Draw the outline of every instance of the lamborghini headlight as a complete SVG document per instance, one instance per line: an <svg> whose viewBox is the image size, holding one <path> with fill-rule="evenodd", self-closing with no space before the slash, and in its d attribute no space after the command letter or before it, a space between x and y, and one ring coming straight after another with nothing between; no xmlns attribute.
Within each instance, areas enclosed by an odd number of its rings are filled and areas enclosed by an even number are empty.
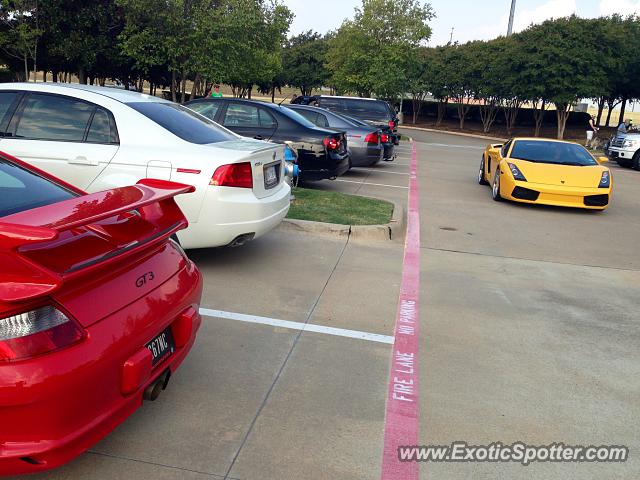
<svg viewBox="0 0 640 480"><path fill-rule="evenodd" d="M610 176L610 172L608 171L603 171L602 174L600 182L598 186L598 188L608 188L610 185L610 180L611 182Z"/></svg>
<svg viewBox="0 0 640 480"><path fill-rule="evenodd" d="M508 165L515 180L522 181L527 181L526 179L519 169L515 164L509 163L508 164Z"/></svg>

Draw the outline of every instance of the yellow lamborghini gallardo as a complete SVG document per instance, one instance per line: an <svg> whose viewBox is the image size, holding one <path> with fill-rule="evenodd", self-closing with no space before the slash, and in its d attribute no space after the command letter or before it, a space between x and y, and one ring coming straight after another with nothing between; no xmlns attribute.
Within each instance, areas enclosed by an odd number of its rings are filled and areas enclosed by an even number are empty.
<svg viewBox="0 0 640 480"><path fill-rule="evenodd" d="M497 201L505 199L519 202L603 210L609 205L612 188L612 180L609 168L601 165L607 161L606 157L601 157L596 160L583 146L572 142L534 138L514 138L503 144L489 144L483 154L478 175L478 183L492 186L492 198Z"/></svg>

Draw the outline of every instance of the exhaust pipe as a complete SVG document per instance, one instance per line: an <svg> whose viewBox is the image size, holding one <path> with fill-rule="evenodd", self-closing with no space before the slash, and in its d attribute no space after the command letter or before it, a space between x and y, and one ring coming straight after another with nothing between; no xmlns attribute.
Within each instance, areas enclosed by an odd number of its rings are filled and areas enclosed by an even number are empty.
<svg viewBox="0 0 640 480"><path fill-rule="evenodd" d="M254 232L250 233L244 234L238 236L227 245L230 247L236 247L241 246L250 241L254 238L255 234Z"/></svg>
<svg viewBox="0 0 640 480"><path fill-rule="evenodd" d="M143 395L143 399L149 401L154 401L158 398L162 391L166 389L170 376L170 370L167 370L159 377L153 382L145 388Z"/></svg>

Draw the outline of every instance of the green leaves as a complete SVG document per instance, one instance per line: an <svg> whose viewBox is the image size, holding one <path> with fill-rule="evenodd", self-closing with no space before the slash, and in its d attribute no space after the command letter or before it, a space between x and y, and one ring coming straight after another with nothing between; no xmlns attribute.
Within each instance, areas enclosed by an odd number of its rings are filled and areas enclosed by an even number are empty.
<svg viewBox="0 0 640 480"><path fill-rule="evenodd" d="M289 39L284 48L282 53L283 63L283 79L286 84L300 88L302 95L310 95L313 88L318 88L326 84L329 77L329 73L326 69L324 64L328 46L328 40L319 34L312 31L308 31L300 34Z"/></svg>
<svg viewBox="0 0 640 480"><path fill-rule="evenodd" d="M162 66L181 75L199 74L212 81L247 86L272 80L282 69L280 54L292 16L288 9L278 3L265 0L165 0L159 3L155 0L116 0L124 13L125 25L120 38L122 52L133 60L135 68L148 73L154 68Z"/></svg>
<svg viewBox="0 0 640 480"><path fill-rule="evenodd" d="M375 95L386 98L396 98L411 88L409 72L415 59L415 50L432 35L428 23L434 16L430 6L416 0L363 0L361 8L356 9L353 21L346 21L329 41L326 64L331 74L331 82L339 92L354 92L362 96Z"/></svg>
<svg viewBox="0 0 640 480"><path fill-rule="evenodd" d="M494 40L470 42L463 45L454 44L429 49L416 59L424 65L410 67L409 90L415 98L422 87L439 100L452 99L461 105L473 98L480 102L485 129L489 128L494 105L502 105L508 129L512 127L519 109L523 102L554 104L558 113L559 135L563 135L564 123L573 104L583 98L640 98L640 84L635 80L640 73L640 20L636 17L622 18L618 16L588 19L571 16L533 25L524 31L509 37L500 37ZM465 114L464 106L458 110L461 117Z"/></svg>
<svg viewBox="0 0 640 480"><path fill-rule="evenodd" d="M38 41L42 33L38 23L38 2L34 0L1 0L0 5L0 48L4 53L4 57L9 57L10 63L17 60L21 62L24 69L25 80L28 76L28 64L30 60L36 61Z"/></svg>

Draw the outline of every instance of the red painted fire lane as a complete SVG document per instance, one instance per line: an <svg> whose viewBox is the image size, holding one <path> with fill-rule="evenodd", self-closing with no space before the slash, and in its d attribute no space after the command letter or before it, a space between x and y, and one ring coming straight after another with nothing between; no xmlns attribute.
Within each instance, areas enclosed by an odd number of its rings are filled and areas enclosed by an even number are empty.
<svg viewBox="0 0 640 480"><path fill-rule="evenodd" d="M418 320L420 269L420 239L419 200L417 178L417 155L416 144L412 140L412 154L410 168L407 229L404 254L402 278L395 328L395 340L392 353L385 421L384 444L381 480L418 480L419 467L417 462L399 462L398 457L398 446L416 445L418 441L418 341L419 325Z"/></svg>

